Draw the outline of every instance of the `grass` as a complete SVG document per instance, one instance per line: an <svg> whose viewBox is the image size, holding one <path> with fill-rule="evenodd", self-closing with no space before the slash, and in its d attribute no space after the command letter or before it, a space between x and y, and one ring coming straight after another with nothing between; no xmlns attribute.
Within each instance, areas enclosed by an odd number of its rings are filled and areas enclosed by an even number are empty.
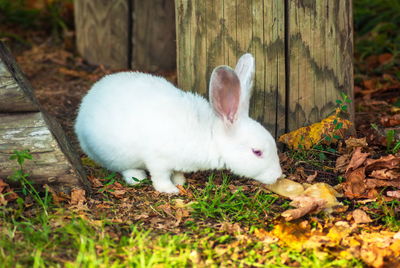
<svg viewBox="0 0 400 268"><path fill-rule="evenodd" d="M398 26L400 23L400 2L396 0L354 0L354 26L356 35L355 42L357 54L362 58L375 54L390 53L398 55L400 47L400 29Z"/></svg>
<svg viewBox="0 0 400 268"><path fill-rule="evenodd" d="M100 225L91 223L83 218L75 216L68 220L56 214L50 216L48 224L37 218L47 217L43 212L36 217L31 219L8 220L2 217L2 223L0 243L0 267L13 267L16 263L23 266L46 267L64 263L66 267L104 267L110 265L117 267L131 266L136 267L152 267L157 264L164 264L169 266L184 267L188 262L192 245L185 243L188 239L185 235L177 235L165 234L154 237L150 230L142 230L134 226L122 226L126 234L118 238L110 236L104 219ZM61 214L67 214L64 210Z"/></svg>
<svg viewBox="0 0 400 268"><path fill-rule="evenodd" d="M36 5L33 5L33 1L21 0L0 0L0 24L11 27L12 30L16 26L26 29L45 30L51 33L54 37L58 38L62 37L64 31L73 28L73 12L71 7L73 3L72 0L61 0L43 1L41 6L40 1L36 1ZM0 32L0 37L8 37L24 44L30 44L20 36L12 32Z"/></svg>
<svg viewBox="0 0 400 268"><path fill-rule="evenodd" d="M47 225L43 223L41 217L48 217L43 212L32 219L22 218L18 219L1 216L2 226L0 230L0 267L30 266L37 267L59 266L61 264L66 267L155 267L160 264L164 267L186 267L195 265L211 267L225 266L288 267L285 263L300 264L304 267L362 267L361 262L354 259L348 260L338 260L328 256L318 256L312 251L298 251L276 245L266 246L262 242L244 239L239 236L223 240L219 238L223 237L213 232L199 234L195 236L184 233L178 234L167 233L161 234L154 230L146 229L142 226L119 224L123 233L117 236L110 231L110 227L115 227L116 223L108 223L106 219L94 223L77 215L66 216L68 212L56 208L49 217Z"/></svg>
<svg viewBox="0 0 400 268"><path fill-rule="evenodd" d="M222 222L226 221L233 222L238 222L250 224L261 224L265 221L267 217L272 218L271 216L272 212L270 208L278 198L277 196L266 192L262 189L259 190L251 196L244 192L241 187L234 189L229 188L231 184L229 178L226 174L222 174L222 185L216 185L214 180L215 176L211 174L204 189L200 191L194 189L194 197L195 201L192 206L194 210L193 216L197 218L208 219L210 218Z"/></svg>
<svg viewBox="0 0 400 268"><path fill-rule="evenodd" d="M189 267L193 266L206 267L228 266L233 267L251 266L256 267L288 267L294 265L304 267L362 267L361 261L354 259L342 260L332 255L326 254L320 255L311 250L301 251L273 243L266 244L253 235L257 228L271 229L267 225L273 218L277 197L261 190L252 193L245 191L240 187L230 187L232 183L227 175L223 174L221 183L217 183L214 174L210 176L204 190L194 189L191 214L195 228L182 229L177 233L165 230L148 228L145 223L130 223L116 222L111 218L88 213L83 210L76 211L62 208L51 203L47 196L37 192L28 179L28 175L23 172L23 162L31 157L27 151L14 153L12 158L18 161L20 168L15 174L23 174L24 176L13 176L20 180L26 192L26 196L7 206L0 206L0 267L20 267L24 266L41 267L108 267ZM220 229L218 224L209 223L209 219L219 222L241 223L242 229L234 233ZM115 182L115 174L110 174L104 177L104 183L108 185ZM103 189L99 189L99 194L109 202L109 197L105 195ZM32 198L35 202L29 205L26 204L26 198ZM268 214L269 220L265 219Z"/></svg>

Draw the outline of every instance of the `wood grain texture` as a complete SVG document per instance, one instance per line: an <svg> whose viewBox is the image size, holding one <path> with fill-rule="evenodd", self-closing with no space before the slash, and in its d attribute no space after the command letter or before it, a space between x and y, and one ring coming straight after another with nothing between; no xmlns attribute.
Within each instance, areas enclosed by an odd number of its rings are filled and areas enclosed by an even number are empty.
<svg viewBox="0 0 400 268"><path fill-rule="evenodd" d="M22 73L15 62L15 61L7 47L0 40L0 112L16 112L39 111L38 103L33 95L33 92L31 87L26 81Z"/></svg>
<svg viewBox="0 0 400 268"><path fill-rule="evenodd" d="M289 30L289 71L288 78L290 83L288 98L288 131L316 122L325 117L334 110L336 99L340 99L340 92L344 92L353 99L353 43L352 0L333 1L325 0L314 1L306 0L290 0L288 8ZM353 106L349 110L353 112Z"/></svg>
<svg viewBox="0 0 400 268"><path fill-rule="evenodd" d="M283 133L285 128L285 91L284 0L252 0L234 1L212 0L197 1L183 0L175 0L176 12L178 86L185 90L192 90L207 96L209 78L212 71L216 66L224 64L234 67L239 57L246 52L251 52L255 57L256 65L255 84L250 112L251 116L268 128L274 136Z"/></svg>
<svg viewBox="0 0 400 268"><path fill-rule="evenodd" d="M77 44L77 48L80 54L91 63L96 64L102 64L116 68L128 68L130 61L130 49L129 31L131 15L129 9L128 0L75 0L74 5Z"/></svg>
<svg viewBox="0 0 400 268"><path fill-rule="evenodd" d="M66 140L59 125L53 120L49 118L45 118L41 112L34 113L0 114L0 177L5 178L12 174L18 167L16 160L8 160L14 150L22 150L29 149L33 157L33 160L27 160L24 164L24 171L30 174L30 179L37 184L49 184L61 191L68 192L73 187L82 187L89 190L89 183L84 179L84 172L80 164L76 162L76 157L69 146L60 147L60 143L66 144ZM49 124L57 134L59 139L58 141L49 129Z"/></svg>
<svg viewBox="0 0 400 268"><path fill-rule="evenodd" d="M173 70L176 68L175 17L175 11L174 0L134 0L133 9L133 27L132 42L133 46L132 59L132 68L138 70L151 72Z"/></svg>
<svg viewBox="0 0 400 268"><path fill-rule="evenodd" d="M24 165L24 170L31 175L29 179L38 184L46 184L53 185L57 190L67 192L73 187L82 187L87 190L91 189L89 183L86 179L84 170L72 149L60 125L51 117L44 112L40 112L40 107L35 97L31 87L19 69L14 59L7 48L0 41L0 161L0 178L5 179L15 171L18 167L17 161L8 159L15 150L30 150L34 158L34 161L27 161Z"/></svg>

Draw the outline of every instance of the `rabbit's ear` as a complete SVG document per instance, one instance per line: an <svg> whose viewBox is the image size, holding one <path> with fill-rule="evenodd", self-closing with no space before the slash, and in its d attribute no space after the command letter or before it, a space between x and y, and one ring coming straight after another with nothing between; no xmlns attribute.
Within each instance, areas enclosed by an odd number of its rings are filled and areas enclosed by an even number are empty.
<svg viewBox="0 0 400 268"><path fill-rule="evenodd" d="M249 113L249 104L252 92L253 86L254 77L255 69L255 61L253 57L250 53L246 53L240 57L237 64L235 68L236 73L239 78L241 87L241 98L239 106L240 113L245 113L247 116Z"/></svg>
<svg viewBox="0 0 400 268"><path fill-rule="evenodd" d="M223 121L227 124L232 124L236 121L238 113L240 97L240 82L238 77L233 69L227 66L219 66L214 69L211 75L209 89L209 94L210 102L214 110Z"/></svg>

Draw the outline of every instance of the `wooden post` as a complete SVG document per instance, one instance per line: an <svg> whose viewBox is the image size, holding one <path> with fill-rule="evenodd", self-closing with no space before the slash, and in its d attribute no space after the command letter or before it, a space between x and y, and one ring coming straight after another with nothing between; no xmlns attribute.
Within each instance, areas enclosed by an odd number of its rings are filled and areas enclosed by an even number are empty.
<svg viewBox="0 0 400 268"><path fill-rule="evenodd" d="M239 57L246 52L251 52L256 58L255 84L251 106L251 116L261 122L270 130L273 135L279 135L285 131L285 71L284 14L285 8L283 0L248 0L236 1L206 0L202 1L176 0L177 48L177 60L178 84L181 89L192 90L207 96L209 78L214 67L224 64L234 67Z"/></svg>
<svg viewBox="0 0 400 268"><path fill-rule="evenodd" d="M287 131L319 121L334 110L335 102L341 91L353 98L352 41L352 15L351 0L330 1L326 0L317 1L299 0L247 0L237 1L207 0L201 1L175 0L176 5L178 85L185 90L193 90L207 96L207 86L212 69L218 65L225 64L233 66L240 55L250 51L255 57L256 65L255 86L251 107L251 115L269 129L276 137Z"/></svg>
<svg viewBox="0 0 400 268"><path fill-rule="evenodd" d="M130 7L127 0L103 1L105 0L76 0L74 3L74 9L76 32L77 48L80 54L89 62L95 64L102 64L116 68L127 68L130 62L130 53L129 49L130 39L129 32L130 24Z"/></svg>
<svg viewBox="0 0 400 268"><path fill-rule="evenodd" d="M91 63L96 64L103 64L110 67L123 69L132 68L143 71L148 71L173 70L176 65L176 61L174 0L118 0L114 1L96 0L74 0L76 30L77 36L77 49L82 56Z"/></svg>
<svg viewBox="0 0 400 268"><path fill-rule="evenodd" d="M132 11L133 21L132 46L133 53L131 61L132 61L131 68L138 70L152 72L163 70L175 70L176 66L176 50L175 15L175 8L173 0L135 0L133 6L133 13Z"/></svg>
<svg viewBox="0 0 400 268"><path fill-rule="evenodd" d="M327 116L333 111L336 105L335 101L340 98L340 92L344 92L353 99L353 41L352 0L346 0L333 1L327 0L310 1L300 0L290 0L288 8L288 51L288 65L289 72L287 76L289 85L288 104L288 130L293 130L314 123ZM354 111L352 103L349 111Z"/></svg>
<svg viewBox="0 0 400 268"><path fill-rule="evenodd" d="M54 187L57 191L69 192L72 187L77 187L84 188L89 191L90 189L89 183L85 177L84 171L77 156L73 151L61 127L55 120L45 113L40 111L40 107L33 94L31 87L19 69L7 48L0 41L0 178L5 179L14 173L19 167L17 161L9 159L15 150L21 151L29 148L34 160L28 160L23 164L24 172L30 174L29 179L36 184L48 184Z"/></svg>

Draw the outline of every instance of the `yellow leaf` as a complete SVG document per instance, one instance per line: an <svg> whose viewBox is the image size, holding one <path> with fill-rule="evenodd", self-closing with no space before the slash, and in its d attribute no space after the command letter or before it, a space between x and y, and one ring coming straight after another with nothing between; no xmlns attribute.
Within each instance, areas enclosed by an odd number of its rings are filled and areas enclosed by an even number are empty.
<svg viewBox="0 0 400 268"><path fill-rule="evenodd" d="M319 143L330 144L338 141L333 137L336 136L343 137L346 130L351 126L351 122L338 116L339 110L337 110L335 114L326 118L320 122L313 124L310 126L303 127L283 135L279 137L279 141L285 143L289 148L294 149L310 149L315 145ZM331 140L329 141L324 138L327 136L331 137ZM338 126L338 129L335 129L335 126Z"/></svg>
<svg viewBox="0 0 400 268"><path fill-rule="evenodd" d="M328 233L326 236L330 239L333 244L333 245L338 244L339 244L341 240L347 238L351 232L352 230L347 222L341 221L338 222L337 221L333 227L329 229Z"/></svg>
<svg viewBox="0 0 400 268"><path fill-rule="evenodd" d="M296 224L284 223L282 223L275 226L271 233L275 236L279 238L279 240L286 244L289 247L297 250L301 250L303 248L304 244L309 238L311 236L309 228L302 228L303 226Z"/></svg>

